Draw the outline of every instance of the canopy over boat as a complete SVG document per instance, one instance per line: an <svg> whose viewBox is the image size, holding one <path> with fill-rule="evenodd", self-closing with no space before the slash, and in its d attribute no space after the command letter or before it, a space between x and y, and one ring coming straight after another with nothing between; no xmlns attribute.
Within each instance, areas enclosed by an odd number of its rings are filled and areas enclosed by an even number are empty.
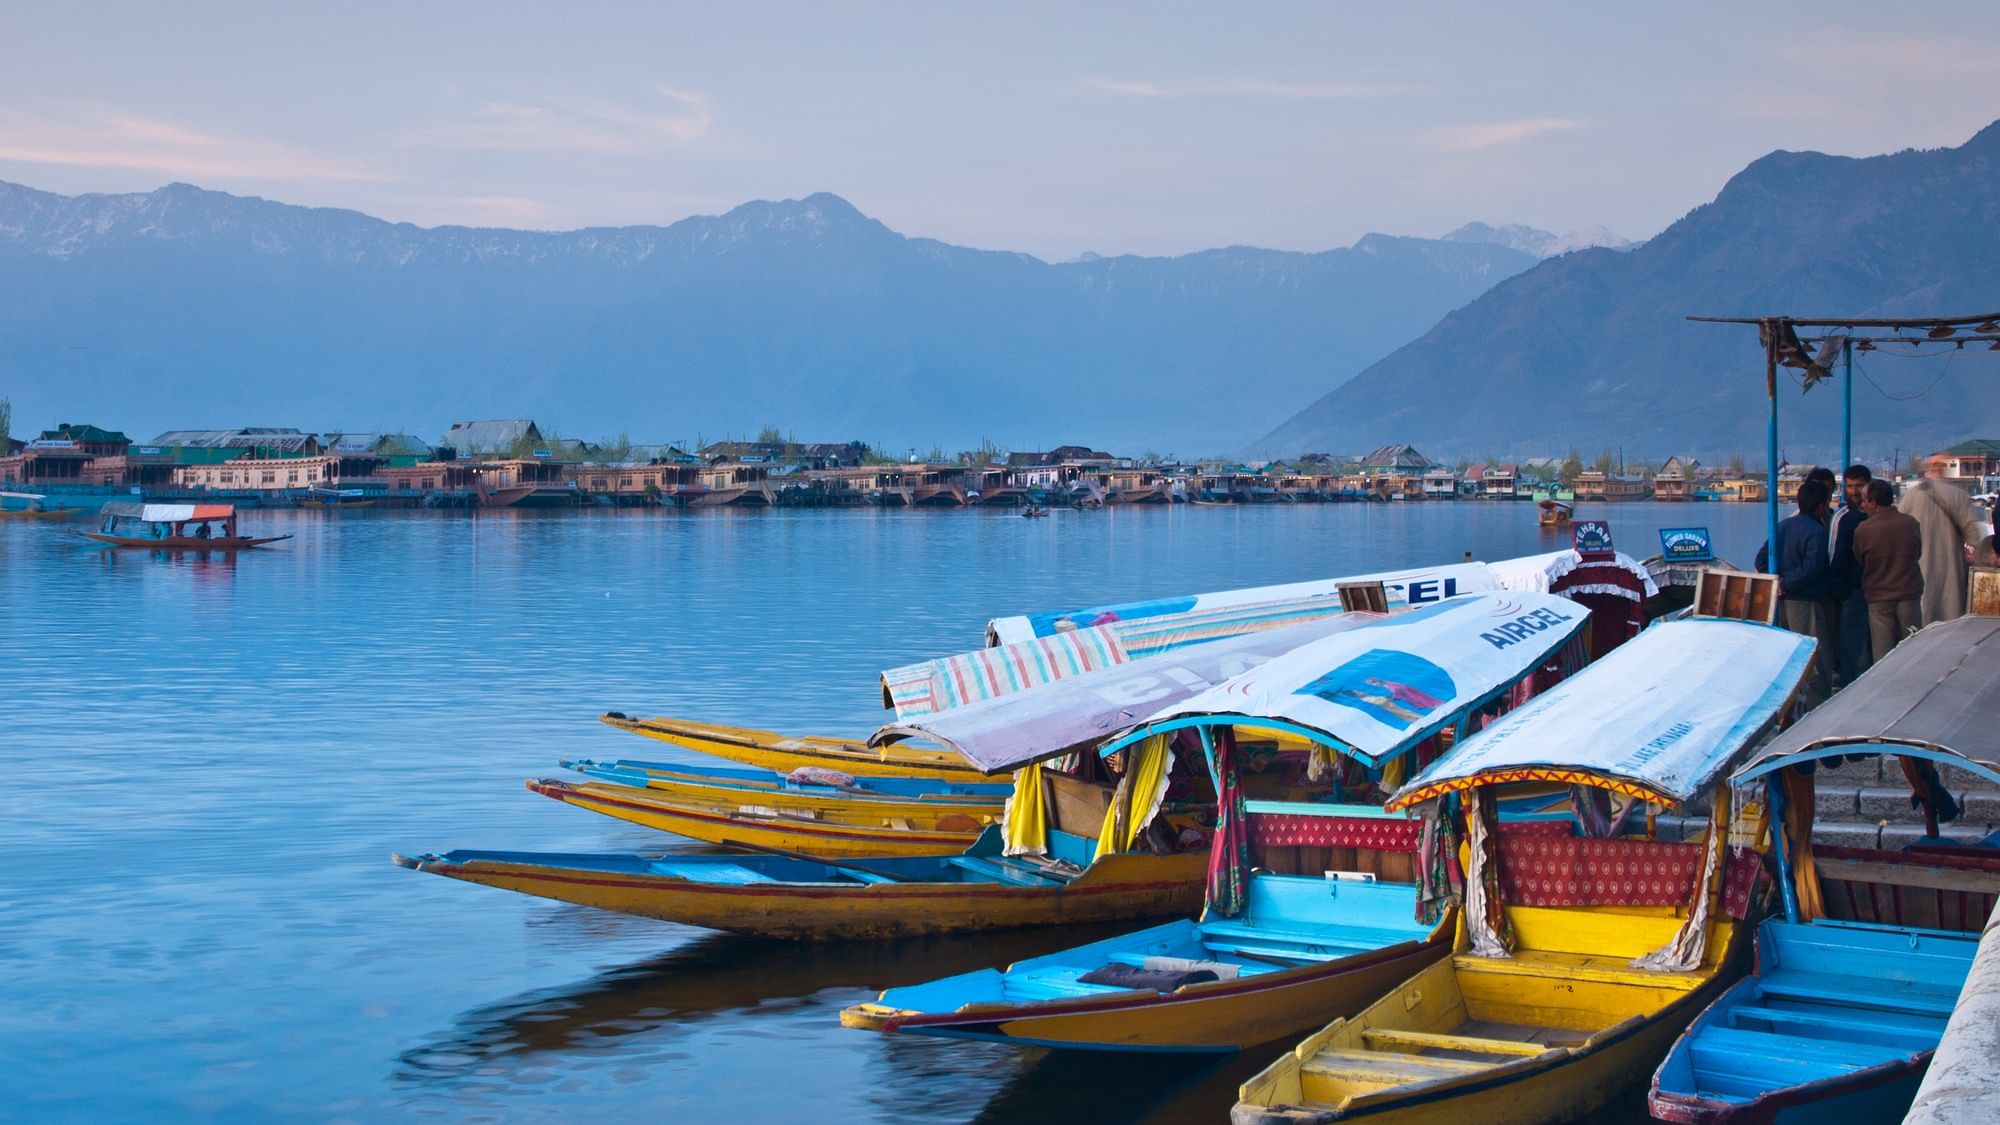
<svg viewBox="0 0 2000 1125"><path fill-rule="evenodd" d="M1482 564L1492 573L1498 590L1565 593L1586 588L1577 585L1572 576L1591 581L1592 592L1627 593L1635 600L1640 600L1637 591L1643 591L1643 597L1650 598L1659 594L1657 584L1643 564L1622 553L1614 552L1603 558L1594 555L1587 559L1573 548L1560 551ZM1629 587L1621 580L1607 581L1615 571L1623 571L1632 581ZM1554 501L1542 501L1543 506L1552 505L1566 509L1569 505ZM1610 587L1600 592L1593 589L1598 585Z"/></svg>
<svg viewBox="0 0 2000 1125"><path fill-rule="evenodd" d="M883 704L896 710L898 719L908 719L998 697L1054 681L1229 638L1336 617L1344 611L1338 596L1313 596L1141 618L1056 633L891 669L882 673Z"/></svg>
<svg viewBox="0 0 2000 1125"><path fill-rule="evenodd" d="M1307 644L1381 620L1380 615L1355 612L1186 647L1136 663L1115 664L948 710L910 718L882 727L869 740L873 746L919 737L938 742L989 774L1009 770L1089 744L1096 744L1156 712L1161 706L1184 700ZM985 651L1002 653L1018 645Z"/></svg>
<svg viewBox="0 0 2000 1125"><path fill-rule="evenodd" d="M100 510L100 514L155 523L177 523L200 520L232 519L236 511L232 504L162 504L115 501L104 504Z"/></svg>
<svg viewBox="0 0 2000 1125"><path fill-rule="evenodd" d="M1496 590L1495 575L1482 563L1467 563L1310 581L998 618L987 622L987 640L991 647L1117 622L1318 597L1337 600L1341 584L1381 581L1392 605L1422 605L1460 594Z"/></svg>
<svg viewBox="0 0 2000 1125"><path fill-rule="evenodd" d="M1816 644L1811 638L1762 624L1703 619L1661 623L1487 728L1421 773L1386 803L1390 810L1406 808L1445 793L1521 781L1545 781L1592 786L1675 806L1702 792L1775 723L1803 680Z"/></svg>
<svg viewBox="0 0 2000 1125"><path fill-rule="evenodd" d="M1924 758L1965 768L2000 783L2000 732L1994 721L2000 714L2000 617L1969 616L1934 624L1906 638L1848 689L1835 696L1753 755L1732 779L1738 783L1750 782L1790 763L1870 752Z"/></svg>
<svg viewBox="0 0 2000 1125"><path fill-rule="evenodd" d="M1388 616L1307 644L1231 680L1153 714L1140 726L1103 746L1106 753L1149 736L1191 727L1244 726L1288 731L1373 766L1401 754L1514 685L1580 633L1591 614L1585 607L1548 594L1473 594Z"/></svg>

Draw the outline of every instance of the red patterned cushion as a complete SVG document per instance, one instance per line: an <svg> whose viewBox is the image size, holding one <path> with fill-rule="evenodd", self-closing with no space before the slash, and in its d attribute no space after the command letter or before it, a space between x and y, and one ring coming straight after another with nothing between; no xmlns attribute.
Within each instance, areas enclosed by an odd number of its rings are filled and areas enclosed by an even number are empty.
<svg viewBox="0 0 2000 1125"><path fill-rule="evenodd" d="M1729 917L1739 920L1747 917L1765 879L1765 871L1760 853L1745 847L1730 847L1725 861L1723 893L1723 909Z"/></svg>
<svg viewBox="0 0 2000 1125"><path fill-rule="evenodd" d="M1389 819L1334 817L1310 815L1259 813L1247 817L1250 842L1257 846L1299 846L1367 849L1392 852L1415 852L1418 848L1422 822L1414 819Z"/></svg>
<svg viewBox="0 0 2000 1125"><path fill-rule="evenodd" d="M1556 907L1610 905L1684 905L1704 858L1700 845L1619 839L1592 839L1503 833L1499 842L1502 895L1506 902L1519 905Z"/></svg>

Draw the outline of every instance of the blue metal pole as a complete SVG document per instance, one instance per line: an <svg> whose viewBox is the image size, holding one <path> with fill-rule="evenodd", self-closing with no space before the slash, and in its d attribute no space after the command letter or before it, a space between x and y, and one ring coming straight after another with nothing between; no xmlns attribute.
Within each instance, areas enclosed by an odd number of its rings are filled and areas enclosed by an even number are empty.
<svg viewBox="0 0 2000 1125"><path fill-rule="evenodd" d="M1776 392L1777 336L1779 321L1766 321L1764 325L1766 341L1768 417L1767 428L1767 573L1778 574L1779 557L1777 530L1779 511L1777 490L1779 469L1778 422L1778 401Z"/></svg>
<svg viewBox="0 0 2000 1125"><path fill-rule="evenodd" d="M1852 433L1853 347L1851 338L1843 340L1843 416L1840 470L1843 474L1846 467L1853 464L1851 444Z"/></svg>

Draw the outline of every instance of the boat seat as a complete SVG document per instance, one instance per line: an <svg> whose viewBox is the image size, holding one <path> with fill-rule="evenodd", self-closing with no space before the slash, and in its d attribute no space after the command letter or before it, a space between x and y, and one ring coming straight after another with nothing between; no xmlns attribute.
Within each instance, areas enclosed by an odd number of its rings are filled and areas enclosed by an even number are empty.
<svg viewBox="0 0 2000 1125"><path fill-rule="evenodd" d="M1244 959L1226 961L1237 966L1239 976L1247 976L1280 970L1281 966ZM1149 956L1157 956L1139 952L1120 952L1109 955L1108 960L1136 967L1144 967L1144 963Z"/></svg>
<svg viewBox="0 0 2000 1125"><path fill-rule="evenodd" d="M1419 1051L1430 1050L1450 1051L1470 1054L1536 1057L1552 1049L1548 1044L1511 1040L1504 1040L1465 1035L1433 1033L1393 1028L1367 1028L1362 1031L1364 1041L1391 1049Z"/></svg>
<svg viewBox="0 0 2000 1125"><path fill-rule="evenodd" d="M1804 1001L1846 1008L1895 1012L1948 1018L1957 1002L1957 988L1948 994L1934 987L1867 976L1848 976L1780 970L1762 978L1760 985L1764 996Z"/></svg>
<svg viewBox="0 0 2000 1125"><path fill-rule="evenodd" d="M1215 942L1242 942L1260 946L1296 946L1308 949L1338 949L1343 956L1349 953L1371 951L1406 942L1423 940L1424 934L1373 927L1345 926L1330 926L1308 930L1288 929L1236 921L1205 921L1199 924L1204 942L1214 947Z"/></svg>
<svg viewBox="0 0 2000 1125"><path fill-rule="evenodd" d="M1839 1076L1903 1058L1911 1053L1899 1048L1877 1044L1807 1038L1734 1028L1712 1027L1702 1028L1688 1043L1698 1085L1706 1087L1715 1082L1726 1092L1742 1094L1797 1085Z"/></svg>
<svg viewBox="0 0 2000 1125"><path fill-rule="evenodd" d="M1712 976L1698 972L1653 972L1632 969L1628 959L1530 949L1517 951L1509 957L1489 958L1463 954L1453 956L1454 967L1460 972L1524 976L1630 985L1642 978L1646 985L1691 991L1707 983Z"/></svg>
<svg viewBox="0 0 2000 1125"><path fill-rule="evenodd" d="M953 865L989 880L1024 886L1042 887L1054 885L1062 881L1025 866L978 857L961 855L952 857L949 862Z"/></svg>
<svg viewBox="0 0 2000 1125"><path fill-rule="evenodd" d="M679 866L669 869L669 873L687 878L694 882L702 882L726 885L743 885L778 881L771 876L739 864L703 864Z"/></svg>
<svg viewBox="0 0 2000 1125"><path fill-rule="evenodd" d="M1325 1048L1300 1065L1305 1074L1338 1082L1355 1082L1378 1086L1399 1085L1447 1078L1487 1070L1492 1063L1345 1048Z"/></svg>
<svg viewBox="0 0 2000 1125"><path fill-rule="evenodd" d="M843 867L838 872L839 876L865 884L871 885L900 882L899 880L865 871Z"/></svg>
<svg viewBox="0 0 2000 1125"><path fill-rule="evenodd" d="M1336 960L1360 953L1371 951L1371 947L1349 947L1320 944L1308 949L1300 946L1242 940L1220 940L1210 939L1203 942L1205 949L1215 954L1236 956L1253 960L1266 958L1301 964Z"/></svg>
<svg viewBox="0 0 2000 1125"><path fill-rule="evenodd" d="M1748 1023L1767 1025L1771 1029L1789 1029L1812 1037L1858 1041L1891 1038L1908 1045L1909 1050L1934 1048L1941 1039L1946 1022L1944 1017L1858 1009L1814 1004L1798 1007L1743 1005L1730 1010L1736 1027ZM1752 1027L1747 1030L1765 1030L1765 1027Z"/></svg>

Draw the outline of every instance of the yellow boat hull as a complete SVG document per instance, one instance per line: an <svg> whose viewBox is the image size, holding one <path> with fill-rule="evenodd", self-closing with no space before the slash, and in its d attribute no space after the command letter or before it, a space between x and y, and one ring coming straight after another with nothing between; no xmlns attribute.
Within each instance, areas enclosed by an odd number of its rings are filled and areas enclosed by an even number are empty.
<svg viewBox="0 0 2000 1125"><path fill-rule="evenodd" d="M410 861L419 870L540 897L671 922L793 940L872 939L1190 915L1200 908L1207 857L1203 852L1169 856L1122 854L1103 858L1065 886L1028 887L993 883L913 882L862 885L823 883L703 884L677 878L567 871L536 865L487 862L444 864Z"/></svg>
<svg viewBox="0 0 2000 1125"><path fill-rule="evenodd" d="M785 773L805 765L830 768L856 776L922 777L961 782L989 782L993 779L968 765L961 757L947 751L894 744L878 748L868 746L865 741L812 736L797 737L761 730L662 717L639 719L612 712L601 715L599 720L613 727L705 754Z"/></svg>
<svg viewBox="0 0 2000 1125"><path fill-rule="evenodd" d="M1336 1022L1303 1042L1242 1087L1230 1120L1236 1125L1326 1125L1361 1120L1374 1125L1544 1125L1587 1118L1619 1094L1641 1087L1688 1024L1746 968L1750 927L1717 924L1713 937L1723 954L1691 973L1653 973L1627 966L1628 958L1657 947L1676 921L1657 912L1603 913L1509 908L1525 941L1543 936L1602 951L1596 956L1531 949L1498 963L1461 953L1425 969L1352 1018ZM1520 1040L1485 1032L1485 1028L1512 1028L1509 1037L1540 1028L1544 1038Z"/></svg>
<svg viewBox="0 0 2000 1125"><path fill-rule="evenodd" d="M1297 1035L1330 1016L1356 1012L1449 951L1449 935L1434 942L1408 943L1327 964L1187 986L1165 996L1141 991L1080 999L1016 1005L971 1005L943 1016L925 1018L876 1003L857 1004L841 1012L843 1027L886 1032L924 1025L946 1028L955 1036L1084 1049L1170 1049L1187 1051L1232 1052Z"/></svg>
<svg viewBox="0 0 2000 1125"><path fill-rule="evenodd" d="M745 786L713 783L694 778L675 778L655 774L640 793L671 804L707 809L726 810L753 807L839 819L900 818L940 818L955 813L976 819L983 817L998 819L1007 801L1004 796L941 795L921 798L815 793L786 788L781 784Z"/></svg>
<svg viewBox="0 0 2000 1125"><path fill-rule="evenodd" d="M655 790L605 783L572 784L553 780L528 780L530 790L577 807L704 842L748 845L815 856L915 856L953 853L968 848L986 826L1000 820L1000 809L982 809L976 814L925 807L910 815L886 815L876 810L826 812L818 817L788 814L761 804L743 807L739 795L723 803L702 804L664 800Z"/></svg>

